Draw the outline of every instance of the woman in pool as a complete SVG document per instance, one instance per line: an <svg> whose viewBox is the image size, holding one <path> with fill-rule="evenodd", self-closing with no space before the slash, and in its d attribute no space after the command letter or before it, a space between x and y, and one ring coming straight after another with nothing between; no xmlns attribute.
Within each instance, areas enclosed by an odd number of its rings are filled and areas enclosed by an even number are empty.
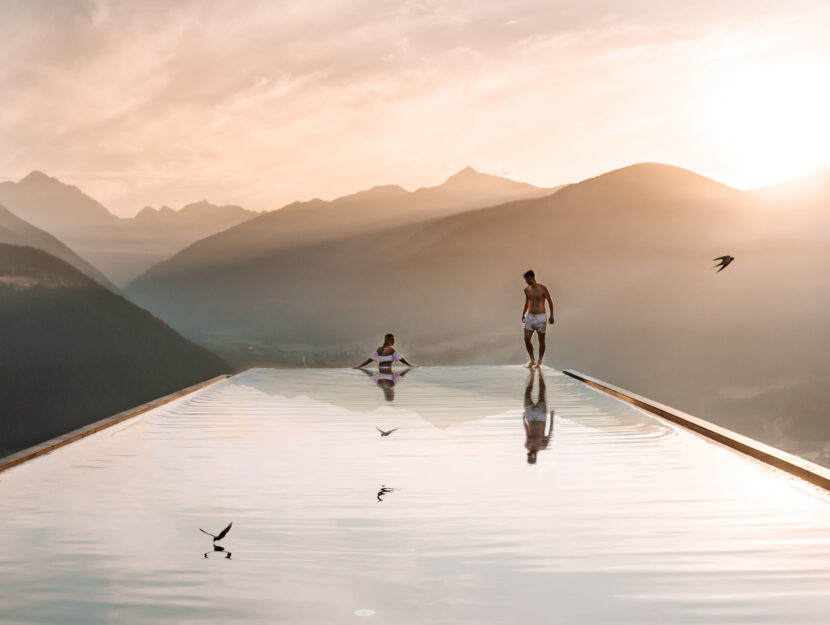
<svg viewBox="0 0 830 625"><path fill-rule="evenodd" d="M377 361L379 368L391 368L392 362L400 362L405 365L411 367L415 366L404 358L394 347L396 338L394 334L390 333L385 335L383 343L369 358L359 365L353 367L359 369L364 367L373 361Z"/></svg>

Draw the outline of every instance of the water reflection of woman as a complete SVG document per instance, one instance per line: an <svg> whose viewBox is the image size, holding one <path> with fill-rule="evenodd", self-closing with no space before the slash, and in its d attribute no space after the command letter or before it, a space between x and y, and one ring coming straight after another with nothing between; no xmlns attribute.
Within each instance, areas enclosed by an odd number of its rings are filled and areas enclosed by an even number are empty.
<svg viewBox="0 0 830 625"><path fill-rule="evenodd" d="M549 448L554 418L554 411L550 410L550 417L549 426L547 422L547 410L545 381L540 369L532 370L525 390L523 422L526 434L527 463L535 465L538 451ZM537 402L533 402L532 396L534 377L537 373L539 377L539 393Z"/></svg>
<svg viewBox="0 0 830 625"><path fill-rule="evenodd" d="M372 379L383 392L385 399L390 402L395 399L394 389L395 385L412 369L410 368L398 372L393 372L389 369L383 370L373 373L365 369L360 369Z"/></svg>

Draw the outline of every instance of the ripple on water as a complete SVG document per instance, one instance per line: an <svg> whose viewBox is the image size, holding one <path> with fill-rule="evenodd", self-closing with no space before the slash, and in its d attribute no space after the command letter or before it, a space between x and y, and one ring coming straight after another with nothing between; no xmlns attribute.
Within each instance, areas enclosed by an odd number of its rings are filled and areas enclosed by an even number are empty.
<svg viewBox="0 0 830 625"><path fill-rule="evenodd" d="M548 623L823 623L829 608L830 511L825 497L804 490L792 480L556 372L544 373L547 422L524 429L527 370L517 367L418 368L394 385L393 394L362 372L350 370L250 370L6 472L0 484L4 531L0 533L1 621L35 623L258 623L262 622L329 623L372 615L384 623L506 623L525 619ZM232 520L233 527L217 553L199 527L215 533ZM528 447L538 447L536 464L528 464ZM539 382L535 380L530 399L539 401ZM376 428L399 430L381 438Z"/></svg>

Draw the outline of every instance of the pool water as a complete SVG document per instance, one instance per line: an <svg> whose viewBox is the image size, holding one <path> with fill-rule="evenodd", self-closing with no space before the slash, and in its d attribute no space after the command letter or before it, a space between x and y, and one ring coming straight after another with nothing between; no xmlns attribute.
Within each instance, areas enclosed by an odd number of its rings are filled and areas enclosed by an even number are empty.
<svg viewBox="0 0 830 625"><path fill-rule="evenodd" d="M804 625L830 622L830 504L823 492L664 421L552 370L543 371L544 402L540 402L540 380L521 367L416 368L401 378L382 379L354 370L250 370L0 474L0 623L276 623L309 624L365 622L397 624L482 623L782 623ZM214 552L210 536L232 522L233 526Z"/></svg>

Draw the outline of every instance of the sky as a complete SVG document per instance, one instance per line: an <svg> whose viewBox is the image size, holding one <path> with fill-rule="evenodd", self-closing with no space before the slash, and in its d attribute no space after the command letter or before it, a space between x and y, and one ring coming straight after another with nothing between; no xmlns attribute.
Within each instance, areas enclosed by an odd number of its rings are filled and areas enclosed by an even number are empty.
<svg viewBox="0 0 830 625"><path fill-rule="evenodd" d="M360 0L212 1L0 0L0 180L17 179L36 169L76 185L120 215L130 216L145 206L179 206L203 199L265 211L314 196L329 199L381 184L398 184L408 189L438 184L464 166L546 187L572 182L636 162L657 161L685 167L739 188L756 188L807 172L830 161L830 2L823 0L524 0L498 1Z"/></svg>

